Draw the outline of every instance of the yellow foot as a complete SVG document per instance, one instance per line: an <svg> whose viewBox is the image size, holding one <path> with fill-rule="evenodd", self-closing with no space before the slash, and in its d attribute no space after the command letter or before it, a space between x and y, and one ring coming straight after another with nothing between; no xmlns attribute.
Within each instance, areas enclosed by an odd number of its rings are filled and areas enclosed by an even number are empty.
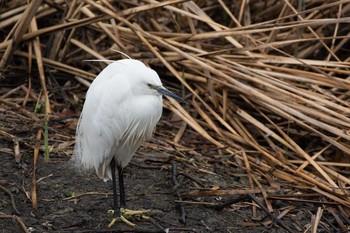
<svg viewBox="0 0 350 233"><path fill-rule="evenodd" d="M147 214L151 212L151 210L132 210L121 208L120 209L120 216L118 217L113 218L111 222L109 223L108 228L112 227L116 222L123 222L128 225L132 227L136 227L136 224L132 223L131 220L137 220L146 219L150 219L150 217L144 214ZM108 213L110 213L114 214L114 210L109 210Z"/></svg>

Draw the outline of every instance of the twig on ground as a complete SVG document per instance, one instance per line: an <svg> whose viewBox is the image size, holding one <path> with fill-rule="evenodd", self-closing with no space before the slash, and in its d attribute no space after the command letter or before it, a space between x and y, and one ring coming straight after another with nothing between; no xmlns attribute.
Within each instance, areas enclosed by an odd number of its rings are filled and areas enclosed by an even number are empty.
<svg viewBox="0 0 350 233"><path fill-rule="evenodd" d="M32 204L33 208L36 209L37 207L37 201L36 184L36 175L37 163L38 155L40 148L40 143L41 139L42 131L40 128L37 133L36 141L34 149L33 162L33 169L32 186L31 194Z"/></svg>
<svg viewBox="0 0 350 233"><path fill-rule="evenodd" d="M172 163L172 171L171 176L172 182L174 186L174 192L176 196L177 196L180 201L182 201L182 197L181 196L178 187L179 189L179 184L177 181L177 167L175 163ZM183 203L178 203L177 206L178 206L180 210L180 214L179 221L184 224L186 224L186 215L185 208Z"/></svg>
<svg viewBox="0 0 350 233"><path fill-rule="evenodd" d="M180 228L180 227L178 228L167 228L165 232L198 232L196 229L192 228L182 228L184 227Z"/></svg>
<svg viewBox="0 0 350 233"><path fill-rule="evenodd" d="M317 212L317 214L316 215L312 215L311 224L311 233L316 233L318 232L318 228L322 217L323 211L324 210L320 207L318 207Z"/></svg>
<svg viewBox="0 0 350 233"><path fill-rule="evenodd" d="M84 193L80 194L65 198L62 200L64 200L68 201L66 200L76 199L84 196L93 195L105 195L103 196L113 195L112 193L108 193L92 192L86 192L88 193Z"/></svg>
<svg viewBox="0 0 350 233"><path fill-rule="evenodd" d="M268 209L257 200L252 194L248 194L249 198L255 202L262 210L268 214L271 219L273 219L273 221L284 229L288 232L292 233L295 232L291 230L281 219L277 218L276 218L274 214L268 211Z"/></svg>
<svg viewBox="0 0 350 233"><path fill-rule="evenodd" d="M16 163L20 163L22 158L20 151L19 141L17 137L16 137L13 139L14 143L14 149L15 161Z"/></svg>
<svg viewBox="0 0 350 233"><path fill-rule="evenodd" d="M0 219L13 219L17 221L20 225L22 230L24 231L22 232L29 233L29 231L27 229L27 228L22 220L19 216L15 215L0 215Z"/></svg>
<svg viewBox="0 0 350 233"><path fill-rule="evenodd" d="M11 202L12 207L15 212L15 213L19 215L20 213L17 208L14 200L13 194L8 189L1 185L0 184L0 189L1 189L5 192L10 196Z"/></svg>
<svg viewBox="0 0 350 233"><path fill-rule="evenodd" d="M239 202L248 201L251 199L248 195L241 195L235 198L231 199L230 199L224 202L217 204L211 207L214 209L217 210L222 210L227 207L231 205Z"/></svg>
<svg viewBox="0 0 350 233"><path fill-rule="evenodd" d="M182 172L177 175L178 176L182 175L190 179L202 187L205 187L205 183L204 185L198 178L194 177L191 175L187 173Z"/></svg>
<svg viewBox="0 0 350 233"><path fill-rule="evenodd" d="M120 229L116 230L112 229L108 230L98 230L94 229L90 230L74 231L76 233L126 233L130 232L135 233L163 233L166 231L160 230L142 229L141 228L137 229L133 228L135 229ZM68 231L59 231L63 233L66 232L73 232L70 230L66 230Z"/></svg>
<svg viewBox="0 0 350 233"><path fill-rule="evenodd" d="M149 221L155 226L162 231L165 232L165 228L162 226L157 222L153 219L151 218L149 218L148 221Z"/></svg>

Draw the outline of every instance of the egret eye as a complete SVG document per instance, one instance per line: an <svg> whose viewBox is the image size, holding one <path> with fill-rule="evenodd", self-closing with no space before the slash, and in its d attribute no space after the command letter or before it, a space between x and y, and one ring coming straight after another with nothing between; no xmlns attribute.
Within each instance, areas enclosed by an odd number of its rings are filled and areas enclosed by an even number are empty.
<svg viewBox="0 0 350 233"><path fill-rule="evenodd" d="M147 85L149 88L153 88L155 87L151 84L147 84Z"/></svg>

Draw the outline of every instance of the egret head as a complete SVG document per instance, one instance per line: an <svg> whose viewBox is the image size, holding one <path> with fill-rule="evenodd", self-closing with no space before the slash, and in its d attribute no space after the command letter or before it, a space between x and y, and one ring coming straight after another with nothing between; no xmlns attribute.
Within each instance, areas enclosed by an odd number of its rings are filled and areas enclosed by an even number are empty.
<svg viewBox="0 0 350 233"><path fill-rule="evenodd" d="M156 96L165 95L170 97L180 102L187 104L187 102L178 96L167 89L163 86L159 77L157 73L152 69L146 66L141 62L136 60L128 59L124 60L126 61L130 61L128 62L133 63L133 68L131 69L133 80L133 89L135 94L152 95L158 95Z"/></svg>

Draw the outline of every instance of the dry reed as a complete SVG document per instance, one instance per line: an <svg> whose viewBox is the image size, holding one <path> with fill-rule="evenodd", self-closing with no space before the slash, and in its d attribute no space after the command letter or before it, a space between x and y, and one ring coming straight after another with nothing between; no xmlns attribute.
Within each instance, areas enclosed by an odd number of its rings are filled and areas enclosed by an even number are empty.
<svg viewBox="0 0 350 233"><path fill-rule="evenodd" d="M101 68L101 64L83 62L84 59L120 59L121 55L113 50L120 50L135 59L140 59L156 69L161 70L168 81L183 87L183 95L191 105L189 109L171 100L165 102L165 107L173 111L191 128L222 151L241 161L250 177L250 192L261 193L269 209L269 200L277 197L258 182L257 174L267 179L272 176L290 185L303 188L297 190L305 194L318 194L315 199L335 203L326 209L331 213L337 205L342 213L349 218L350 212L349 186L350 126L349 78L350 70L349 50L345 46L349 44L350 29L349 25L350 1L304 1L299 5L292 1L232 1L229 6L227 1L195 1L171 0L160 2L154 0L113 2L108 0L94 1L71 1L55 0L16 5L16 0L5 4L1 13L0 29L6 32L0 45L1 55L0 67L5 75L11 69L17 69L15 61L26 64L28 71L38 70L42 94L31 94L25 101L46 101L47 113L51 112L54 106L59 106L51 96L46 82L48 71L64 74L66 81L74 79L87 86ZM242 192L238 190L214 190L202 193L206 195L226 195ZM324 212L318 209L311 228L314 233ZM175 142L179 142L186 126L181 128ZM15 104L23 105L24 101L17 99ZM10 100L2 96L2 103ZM192 192L184 196L200 195Z"/></svg>

